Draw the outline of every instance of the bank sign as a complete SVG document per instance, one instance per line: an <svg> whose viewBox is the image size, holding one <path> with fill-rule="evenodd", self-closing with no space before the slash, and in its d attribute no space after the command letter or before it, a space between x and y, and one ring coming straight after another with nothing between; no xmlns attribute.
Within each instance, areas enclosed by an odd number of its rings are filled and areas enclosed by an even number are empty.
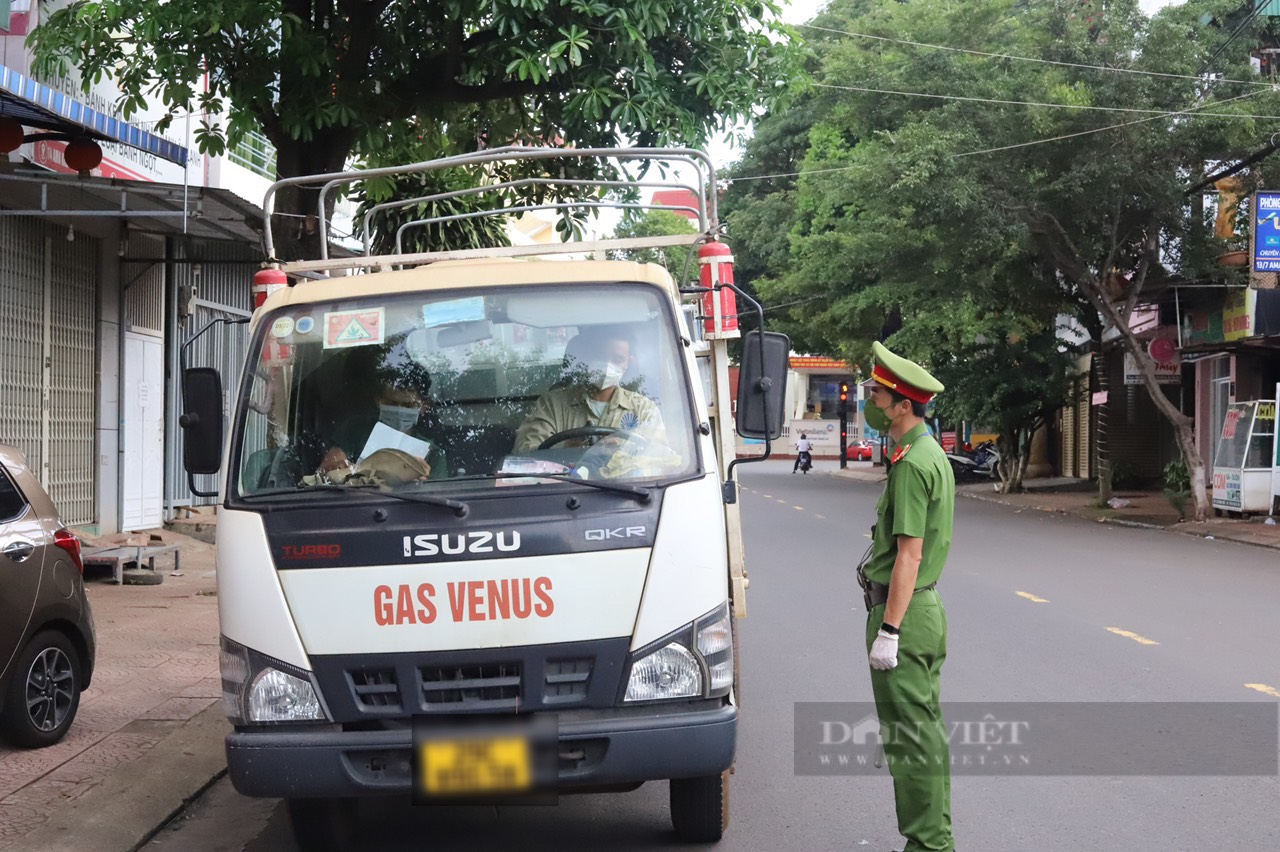
<svg viewBox="0 0 1280 852"><path fill-rule="evenodd" d="M1253 264L1255 272L1280 272L1280 191L1258 191L1256 195L1254 222L1254 253Z"/></svg>

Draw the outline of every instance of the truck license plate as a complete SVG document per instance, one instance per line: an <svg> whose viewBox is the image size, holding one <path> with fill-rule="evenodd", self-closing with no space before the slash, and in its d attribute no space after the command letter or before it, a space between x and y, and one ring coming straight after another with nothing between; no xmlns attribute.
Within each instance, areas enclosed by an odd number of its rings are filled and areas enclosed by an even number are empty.
<svg viewBox="0 0 1280 852"><path fill-rule="evenodd" d="M531 751L528 739L520 736L431 740L420 744L421 789L428 795L461 795L481 793L512 793L530 790L533 782Z"/></svg>

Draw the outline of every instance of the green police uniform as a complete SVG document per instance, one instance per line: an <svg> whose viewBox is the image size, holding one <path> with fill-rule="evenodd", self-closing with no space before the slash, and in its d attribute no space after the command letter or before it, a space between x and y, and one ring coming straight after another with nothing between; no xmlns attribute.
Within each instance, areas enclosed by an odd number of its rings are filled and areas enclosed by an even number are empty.
<svg viewBox="0 0 1280 852"><path fill-rule="evenodd" d="M942 601L933 586L938 582L951 544L955 493L953 473L941 447L922 423L908 431L897 444L884 493L879 499L871 553L863 568L867 580L888 587L896 558L898 535L922 539L923 545L915 592L900 625L897 668L871 671L872 686L881 726L886 761L893 777L899 831L907 840L905 852L954 849L950 808L950 756L940 704L940 671L946 656L947 621ZM872 379L918 401L925 402L943 387L923 369L876 344L877 366ZM878 603L869 611L865 641L869 652L883 621L885 603Z"/></svg>

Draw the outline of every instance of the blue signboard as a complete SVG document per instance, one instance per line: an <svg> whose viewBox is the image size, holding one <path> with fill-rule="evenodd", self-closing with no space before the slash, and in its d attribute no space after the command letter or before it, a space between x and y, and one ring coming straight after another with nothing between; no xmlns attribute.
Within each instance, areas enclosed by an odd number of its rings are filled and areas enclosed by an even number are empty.
<svg viewBox="0 0 1280 852"><path fill-rule="evenodd" d="M1256 197L1254 224L1254 270L1258 272L1280 272L1280 191L1258 191Z"/></svg>

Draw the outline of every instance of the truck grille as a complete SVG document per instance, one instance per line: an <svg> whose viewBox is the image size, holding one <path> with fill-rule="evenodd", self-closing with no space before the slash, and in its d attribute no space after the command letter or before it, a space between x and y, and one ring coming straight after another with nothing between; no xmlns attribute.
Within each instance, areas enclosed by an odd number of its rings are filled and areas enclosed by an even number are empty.
<svg viewBox="0 0 1280 852"><path fill-rule="evenodd" d="M420 669L424 706L429 711L515 711L519 709L521 697L521 665L517 662L478 664L459 666L428 666Z"/></svg>
<svg viewBox="0 0 1280 852"><path fill-rule="evenodd" d="M586 699L593 661L590 657L581 659L548 660L545 669L545 684L543 698L546 704L558 705L576 703Z"/></svg>
<svg viewBox="0 0 1280 852"><path fill-rule="evenodd" d="M402 705L394 669L377 669L375 670L357 670L348 672L352 688L358 702L362 707L399 710Z"/></svg>
<svg viewBox="0 0 1280 852"><path fill-rule="evenodd" d="M612 707L616 702L630 641L627 636L614 639L540 647L503 648L315 657L316 677L332 717L339 722L399 719L421 714L502 714Z"/></svg>

